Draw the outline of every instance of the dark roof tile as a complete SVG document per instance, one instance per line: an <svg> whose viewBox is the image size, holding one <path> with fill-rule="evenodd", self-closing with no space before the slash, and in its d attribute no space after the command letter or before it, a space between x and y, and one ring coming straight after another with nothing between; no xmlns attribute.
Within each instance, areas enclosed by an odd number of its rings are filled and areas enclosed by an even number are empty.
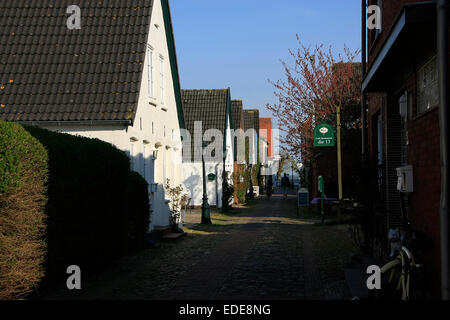
<svg viewBox="0 0 450 320"><path fill-rule="evenodd" d="M0 2L0 84L6 87L0 91L0 103L7 105L0 109L0 119L12 121L21 121L111 120L129 120L129 112L135 113L140 84L140 75L143 65L153 0L134 0L130 1L116 0L103 1L97 0L83 0L80 5L82 12L82 30L69 30L66 26L67 17L66 8L74 2L70 0L59 0L52 3L45 1L34 1L16 0ZM8 80L15 80L11 85Z"/></svg>
<svg viewBox="0 0 450 320"><path fill-rule="evenodd" d="M213 129L217 129L224 135L226 124L226 117L229 100L229 89L221 89L205 90L182 90L182 103L186 130L190 133L192 141L193 142L196 134L202 136L208 130ZM196 157L201 154L201 151L194 150L194 143L192 144L191 157L197 162L202 160ZM194 132L194 122L202 121L202 132Z"/></svg>

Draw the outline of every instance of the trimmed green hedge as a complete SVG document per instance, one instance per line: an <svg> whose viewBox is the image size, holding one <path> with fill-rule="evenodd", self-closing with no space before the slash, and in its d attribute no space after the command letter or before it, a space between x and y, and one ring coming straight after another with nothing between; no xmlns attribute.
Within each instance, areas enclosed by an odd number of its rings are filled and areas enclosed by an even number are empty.
<svg viewBox="0 0 450 320"><path fill-rule="evenodd" d="M0 121L0 300L25 297L39 283L44 274L43 266L46 250L46 245L43 237L45 230L45 219L44 208L46 201L47 163L47 152L41 144L19 125Z"/></svg>
<svg viewBox="0 0 450 320"><path fill-rule="evenodd" d="M0 122L2 131L19 131L27 139L2 133L0 145L0 155L9 161L7 165L0 164L0 188L3 198L9 189L11 196L33 203L37 202L19 195L18 190L37 193L37 197L46 201L43 209L42 204L32 212L37 217L46 218L44 228L29 227L35 230L35 234L20 237L24 242L45 237L47 246L45 267L46 271L45 281L56 282L65 286L66 270L69 265L79 265L84 275L110 264L112 260L144 245L150 218L150 208L147 182L138 174L130 171L130 162L127 155L110 144L99 140L57 133L35 127L22 127L15 124ZM14 232L3 222L0 226L1 235ZM23 180L17 179L27 172L30 177ZM42 265L42 259L35 258L37 264ZM0 250L0 261L4 259L4 254ZM47 190L43 186L48 179ZM34 185L43 185L39 189ZM3 208L0 216L4 217ZM33 142L31 149L29 141ZM13 129L4 130L3 127ZM14 162L16 158L22 160Z"/></svg>
<svg viewBox="0 0 450 320"><path fill-rule="evenodd" d="M48 217L48 272L53 276L65 278L67 265L79 265L84 273L103 267L113 259L122 255L132 249L142 245L149 225L149 207L148 184L141 176L130 171L130 160L126 154L110 144L99 140L53 132L35 127L25 128L47 148L49 155L49 176L48 199L46 210Z"/></svg>

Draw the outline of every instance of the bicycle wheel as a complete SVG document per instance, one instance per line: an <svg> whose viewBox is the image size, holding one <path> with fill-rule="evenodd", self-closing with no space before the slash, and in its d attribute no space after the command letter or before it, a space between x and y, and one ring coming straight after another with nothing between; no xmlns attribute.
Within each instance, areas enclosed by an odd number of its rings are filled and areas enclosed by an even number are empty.
<svg viewBox="0 0 450 320"><path fill-rule="evenodd" d="M401 263L398 259L394 259L396 260L391 261L384 265L381 269L381 290L376 290L374 293L374 300L400 300L402 295L401 292L401 275Z"/></svg>

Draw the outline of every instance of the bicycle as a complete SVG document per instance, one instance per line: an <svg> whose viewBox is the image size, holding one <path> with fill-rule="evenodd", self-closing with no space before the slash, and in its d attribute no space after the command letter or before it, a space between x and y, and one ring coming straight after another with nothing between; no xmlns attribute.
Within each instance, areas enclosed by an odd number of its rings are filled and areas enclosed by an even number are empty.
<svg viewBox="0 0 450 320"><path fill-rule="evenodd" d="M389 284L393 282L396 276L398 280L395 290L401 290L402 294L402 300L410 300L411 274L418 270L422 268L422 264L416 264L412 253L409 249L402 245L399 255L393 260L384 265L381 269L381 273L385 274L390 271Z"/></svg>
<svg viewBox="0 0 450 320"><path fill-rule="evenodd" d="M416 263L412 251L408 247L412 247L415 237L410 227L410 222L406 210L403 193L400 196L402 217L404 228L404 235L403 244L398 254L395 259L385 264L381 269L382 276L389 273L388 282L390 284L397 280L395 288L397 291L401 290L401 300L411 300L420 296L418 286L419 278L418 274L423 267L423 265ZM411 282L413 282L414 292L413 297L410 296L411 286Z"/></svg>

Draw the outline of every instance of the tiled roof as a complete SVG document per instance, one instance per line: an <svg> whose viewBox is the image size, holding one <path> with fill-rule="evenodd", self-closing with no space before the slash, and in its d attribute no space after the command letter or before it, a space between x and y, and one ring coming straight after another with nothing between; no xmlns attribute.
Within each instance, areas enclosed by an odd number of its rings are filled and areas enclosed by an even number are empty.
<svg viewBox="0 0 450 320"><path fill-rule="evenodd" d="M186 131L187 129L191 135L192 142L194 140L194 136L197 135L203 137L204 132L210 129L218 129L224 136L226 121L226 117L229 100L229 89L214 89L212 90L181 90L183 111ZM194 123L199 121L202 121L202 132L194 132ZM192 157L199 153L194 153L194 149L192 149ZM196 162L202 160L195 157Z"/></svg>
<svg viewBox="0 0 450 320"><path fill-rule="evenodd" d="M259 133L259 110L255 109L253 110L244 110L244 130L246 131L250 129L255 129L256 132Z"/></svg>
<svg viewBox="0 0 450 320"><path fill-rule="evenodd" d="M81 11L81 30L69 30L66 23L70 15L66 13L68 7L74 4L74 0L43 1L14 0L0 2L0 105L0 119L12 121L55 121L106 120L129 120L134 117L137 105L153 1L149 0L88 0L78 1Z"/></svg>
<svg viewBox="0 0 450 320"><path fill-rule="evenodd" d="M234 129L244 129L244 122L243 105L242 100L232 100L232 118L233 116Z"/></svg>

